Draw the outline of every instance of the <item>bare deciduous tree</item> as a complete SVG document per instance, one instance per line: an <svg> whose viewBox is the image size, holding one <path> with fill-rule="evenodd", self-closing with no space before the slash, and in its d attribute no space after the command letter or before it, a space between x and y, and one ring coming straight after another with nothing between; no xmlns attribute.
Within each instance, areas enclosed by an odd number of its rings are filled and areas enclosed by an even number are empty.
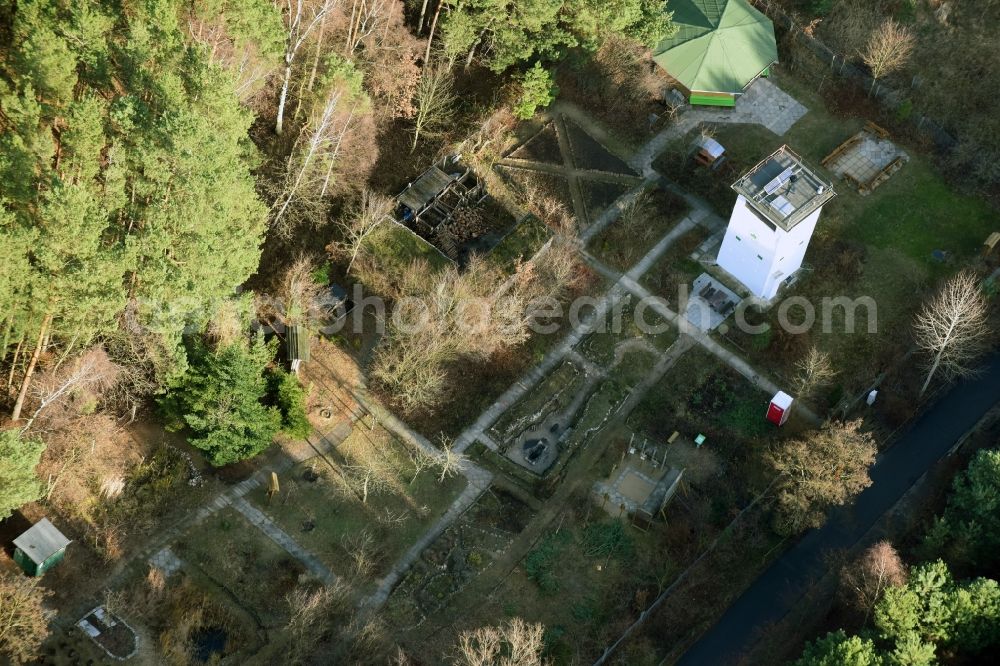
<svg viewBox="0 0 1000 666"><path fill-rule="evenodd" d="M830 384L837 373L828 354L814 346L795 364L798 374L795 380L795 390L800 398L807 400L815 396L818 390Z"/></svg>
<svg viewBox="0 0 1000 666"><path fill-rule="evenodd" d="M906 64L915 46L915 37L909 29L901 25L892 19L886 19L880 26L873 31L860 53L863 61L869 68L873 78L871 92L879 79L900 69Z"/></svg>
<svg viewBox="0 0 1000 666"><path fill-rule="evenodd" d="M413 117L413 141L410 152L415 150L420 136L435 136L450 123L454 113L454 105L456 100L451 73L445 67L426 67L416 88L415 101L416 110Z"/></svg>
<svg viewBox="0 0 1000 666"><path fill-rule="evenodd" d="M931 357L925 381L920 391L920 396L925 393L936 373L940 370L949 378L967 375L974 370L971 364L984 350L990 331L987 321L987 303L981 292L975 275L965 270L948 280L938 293L922 307L914 322L914 332L917 346Z"/></svg>
<svg viewBox="0 0 1000 666"><path fill-rule="evenodd" d="M282 134L283 130L284 113L287 100L287 95L292 76L292 67L299 50L308 38L310 33L324 20L329 12L338 4L340 0L322 0L310 8L305 7L305 0L286 0L285 17L286 27L288 32L284 57L284 69L275 127L276 134Z"/></svg>
<svg viewBox="0 0 1000 666"><path fill-rule="evenodd" d="M327 633L331 631L334 618L347 612L350 607L349 589L344 583L338 580L334 584L325 586L301 586L296 588L285 597L289 608L289 618L287 627L290 638L291 663L297 663L301 658L310 654L317 644L321 642Z"/></svg>
<svg viewBox="0 0 1000 666"><path fill-rule="evenodd" d="M100 346L95 346L83 353L66 366L44 373L34 384L31 392L35 409L22 427L26 430L30 429L44 412L55 411L45 414L45 429L49 430L63 426L68 418L79 415L81 411L93 407L81 404L71 404L74 398L84 399L84 393L92 393L91 399L95 404L104 392L116 382L120 369Z"/></svg>
<svg viewBox="0 0 1000 666"><path fill-rule="evenodd" d="M573 288L581 275L576 236L560 234L533 260L519 266L513 276L508 276L494 264L479 257L471 258L461 273L455 266L433 274L425 262L413 262L388 287L388 292L414 312L400 311L398 303L385 336L373 359L371 374L388 389L405 411L435 408L445 395L448 364L459 359L484 360L501 350L521 344L529 337L531 320Z"/></svg>
<svg viewBox="0 0 1000 666"><path fill-rule="evenodd" d="M442 440L440 453L437 458L436 464L440 470L440 474L438 479L439 483L443 483L446 478L457 475L462 469L468 458L462 453L455 450L452 442Z"/></svg>
<svg viewBox="0 0 1000 666"><path fill-rule="evenodd" d="M49 633L48 624L50 614L43 606L44 600L50 593L38 584L38 580L4 574L0 574L0 655L5 655L14 665L32 662L37 658L40 646Z"/></svg>
<svg viewBox="0 0 1000 666"><path fill-rule="evenodd" d="M375 536L368 529L364 529L359 532L352 532L343 536L341 542L351 561L354 575L364 578L370 578L381 558L378 545Z"/></svg>
<svg viewBox="0 0 1000 666"><path fill-rule="evenodd" d="M843 568L841 575L842 594L848 602L863 612L865 621L887 588L905 585L907 578L907 569L895 548L887 541L880 541L871 546L855 561Z"/></svg>
<svg viewBox="0 0 1000 666"><path fill-rule="evenodd" d="M323 219L325 197L334 194L338 170L344 156L343 151L349 135L359 121L359 108L362 103L345 82L341 85L334 85L302 128L289 156L283 183L272 207L272 226L281 236L289 236L296 225L286 219L289 213L296 208L301 208L300 218L319 220Z"/></svg>
<svg viewBox="0 0 1000 666"><path fill-rule="evenodd" d="M365 189L362 193L359 205L344 219L337 223L343 235L342 241L332 244L328 249L333 253L348 257L349 261L345 272L350 273L366 239L376 230L381 223L389 218L394 205L394 200L387 196Z"/></svg>
<svg viewBox="0 0 1000 666"><path fill-rule="evenodd" d="M311 326L321 321L324 316L322 298L327 288L313 277L318 265L313 260L301 255L289 266L272 287L274 294L259 293L255 294L254 305L258 319L262 321L277 322L287 326L300 325Z"/></svg>
<svg viewBox="0 0 1000 666"><path fill-rule="evenodd" d="M529 623L519 618L513 618L501 627L487 626L460 633L457 649L458 657L453 663L464 666L543 666L546 662L542 659L544 626L538 623Z"/></svg>
<svg viewBox="0 0 1000 666"><path fill-rule="evenodd" d="M310 318L316 314L319 309L319 303L325 287L317 282L313 275L317 267L315 262L305 257L300 257L286 270L277 293L284 303L284 323L288 325L305 324L310 323Z"/></svg>

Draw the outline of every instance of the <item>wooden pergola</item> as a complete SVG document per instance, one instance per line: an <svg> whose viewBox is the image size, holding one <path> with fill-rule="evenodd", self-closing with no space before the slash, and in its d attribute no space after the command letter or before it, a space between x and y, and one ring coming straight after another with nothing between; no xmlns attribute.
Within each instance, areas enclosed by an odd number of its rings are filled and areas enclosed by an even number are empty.
<svg viewBox="0 0 1000 666"><path fill-rule="evenodd" d="M396 198L403 209L401 222L430 235L452 220L456 211L463 207L481 202L485 197L484 189L468 168L461 173L449 174L436 166L432 166L413 182L409 184Z"/></svg>

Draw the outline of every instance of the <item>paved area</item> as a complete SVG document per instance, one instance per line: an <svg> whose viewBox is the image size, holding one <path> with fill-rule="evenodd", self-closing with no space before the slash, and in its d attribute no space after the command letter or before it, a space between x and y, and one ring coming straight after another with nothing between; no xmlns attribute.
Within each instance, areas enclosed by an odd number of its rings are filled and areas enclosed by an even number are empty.
<svg viewBox="0 0 1000 666"><path fill-rule="evenodd" d="M986 371L974 379L962 381L932 407L889 449L878 458L870 473L873 483L850 505L834 512L823 527L811 531L769 567L728 609L725 613L678 662L682 666L722 665L741 663L740 655L752 647L765 629L780 620L797 604L808 587L826 572L829 552L853 547L875 523L921 476L944 456L951 446L1000 400L1000 356L994 355L986 365Z"/></svg>
<svg viewBox="0 0 1000 666"><path fill-rule="evenodd" d="M545 378L573 349L575 345L593 330L595 326L617 302L623 298L626 292L616 285L609 290L596 304L592 315L575 328L554 348L548 352L542 361L530 369L521 379L516 382L482 413L475 423L464 431L455 441L454 448L458 451L464 451L476 441L481 439L485 430L491 425L510 407Z"/></svg>
<svg viewBox="0 0 1000 666"><path fill-rule="evenodd" d="M706 107L690 107L673 123L644 145L629 161L632 167L645 175L653 171L652 164L658 155L673 141L683 136L702 123L749 124L760 124L781 137L809 110L800 103L767 79L758 79L743 96L738 99L735 108L725 109Z"/></svg>
<svg viewBox="0 0 1000 666"><path fill-rule="evenodd" d="M860 140L835 158L829 161L826 166L839 177L847 176L858 183L865 184L871 181L887 166L899 156L905 161L909 161L909 156L891 141L863 131Z"/></svg>
<svg viewBox="0 0 1000 666"><path fill-rule="evenodd" d="M174 573L179 570L183 563L173 552L168 545L159 551L148 560L151 565L161 571L164 577L169 577Z"/></svg>
<svg viewBox="0 0 1000 666"><path fill-rule="evenodd" d="M429 546L488 489L492 481L492 474L476 466L466 463L463 472L468 479L468 485L443 516L416 541L392 567L385 577L380 581L375 591L363 601L363 606L374 609L385 603L392 591L424 550Z"/></svg>
<svg viewBox="0 0 1000 666"><path fill-rule="evenodd" d="M708 332L716 329L729 317L733 310L742 299L735 293L716 279L706 273L703 273L694 280L691 291L684 313L684 317L689 323L703 331Z"/></svg>
<svg viewBox="0 0 1000 666"><path fill-rule="evenodd" d="M807 112L807 108L766 78L759 78L737 101L735 111L742 117L747 117L747 121L762 125L779 136L783 135Z"/></svg>
<svg viewBox="0 0 1000 666"><path fill-rule="evenodd" d="M196 511L157 533L142 550L137 551L131 558L121 561L104 586L109 589L127 573L129 564L137 559L146 561L160 569L173 566L175 572L180 560L171 552L170 545L218 511L228 506L240 510L236 500L241 500L245 495L262 484L272 471L281 474L303 460L324 452L335 446L349 435L353 427L351 422L343 421L332 425L326 433L314 432L310 442L305 442L302 446L286 448L281 457L255 475L227 489L208 501ZM333 580L332 572L316 569L315 574L322 580ZM310 554L304 549L298 547L288 551L294 557ZM302 560L306 567L313 571L312 560Z"/></svg>
<svg viewBox="0 0 1000 666"><path fill-rule="evenodd" d="M444 514L396 561L371 595L362 601L363 608L376 609L385 603L392 591L423 551L478 499L491 485L494 475L465 459L459 461L459 472L466 477L468 484ZM404 422L371 398L366 391L358 389L353 397L387 429L411 446L418 448L433 456L441 455L441 451L420 434L414 431ZM453 450L460 454L465 450L454 443Z"/></svg>
<svg viewBox="0 0 1000 666"><path fill-rule="evenodd" d="M331 584L336 581L336 576L314 555L302 547L290 536L261 511L246 501L242 496L232 502L233 507L274 542L304 565L310 573L327 585Z"/></svg>

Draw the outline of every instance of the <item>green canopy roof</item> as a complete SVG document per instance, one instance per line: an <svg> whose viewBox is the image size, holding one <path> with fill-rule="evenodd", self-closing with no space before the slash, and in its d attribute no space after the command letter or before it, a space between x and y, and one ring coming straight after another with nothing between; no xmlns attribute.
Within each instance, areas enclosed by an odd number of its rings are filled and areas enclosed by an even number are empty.
<svg viewBox="0 0 1000 666"><path fill-rule="evenodd" d="M663 68L684 87L691 91L738 93L757 76L777 60L777 50L772 21L743 0L668 0L667 9L673 11L673 21L678 29L674 35L660 42L654 50L654 61Z"/></svg>

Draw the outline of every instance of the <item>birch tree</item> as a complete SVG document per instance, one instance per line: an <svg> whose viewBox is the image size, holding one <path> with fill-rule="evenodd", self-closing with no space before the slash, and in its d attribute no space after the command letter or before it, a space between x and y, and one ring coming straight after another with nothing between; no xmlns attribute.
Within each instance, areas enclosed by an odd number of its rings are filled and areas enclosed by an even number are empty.
<svg viewBox="0 0 1000 666"><path fill-rule="evenodd" d="M283 60L284 66L275 126L275 133L281 135L283 131L284 115L288 92L292 77L292 68L299 51L308 38L311 32L323 22L331 10L339 4L339 0L322 0L317 4L310 8L305 7L304 0L286 0L285 19L287 35Z"/></svg>
<svg viewBox="0 0 1000 666"><path fill-rule="evenodd" d="M870 69L872 77L871 93L879 79L902 68L909 59L915 47L916 39L910 30L891 19L886 19L881 25L872 32L860 54L863 61Z"/></svg>
<svg viewBox="0 0 1000 666"><path fill-rule="evenodd" d="M924 304L914 323L914 333L917 346L930 357L926 378L920 391L920 396L925 393L934 377L939 371L950 379L967 375L974 371L972 363L985 349L991 331L987 323L988 307L974 274L966 270L951 278L931 300Z"/></svg>
<svg viewBox="0 0 1000 666"><path fill-rule="evenodd" d="M864 613L865 624L870 614L888 588L904 585L907 580L907 569L895 548L887 541L880 541L868 548L861 557L844 568L841 575L842 592L849 602Z"/></svg>
<svg viewBox="0 0 1000 666"><path fill-rule="evenodd" d="M394 200L384 195L365 189L362 193L361 199L357 207L345 220L341 220L338 224L343 236L342 240L331 245L330 249L336 254L348 257L347 274L351 272L353 265L367 238L378 228L380 224L388 219L394 206Z"/></svg>
<svg viewBox="0 0 1000 666"><path fill-rule="evenodd" d="M340 170L347 147L351 145L352 133L370 103L361 86L361 76L349 62L335 55L328 64L326 91L319 97L309 118L300 130L287 162L283 181L272 207L272 229L281 236L288 237L302 220L323 220L325 211L325 199L341 189Z"/></svg>
<svg viewBox="0 0 1000 666"><path fill-rule="evenodd" d="M455 96L452 77L449 71L442 67L430 67L425 70L417 86L415 98L416 109L413 120L413 139L411 153L415 150L421 136L435 136L449 124L454 114Z"/></svg>

